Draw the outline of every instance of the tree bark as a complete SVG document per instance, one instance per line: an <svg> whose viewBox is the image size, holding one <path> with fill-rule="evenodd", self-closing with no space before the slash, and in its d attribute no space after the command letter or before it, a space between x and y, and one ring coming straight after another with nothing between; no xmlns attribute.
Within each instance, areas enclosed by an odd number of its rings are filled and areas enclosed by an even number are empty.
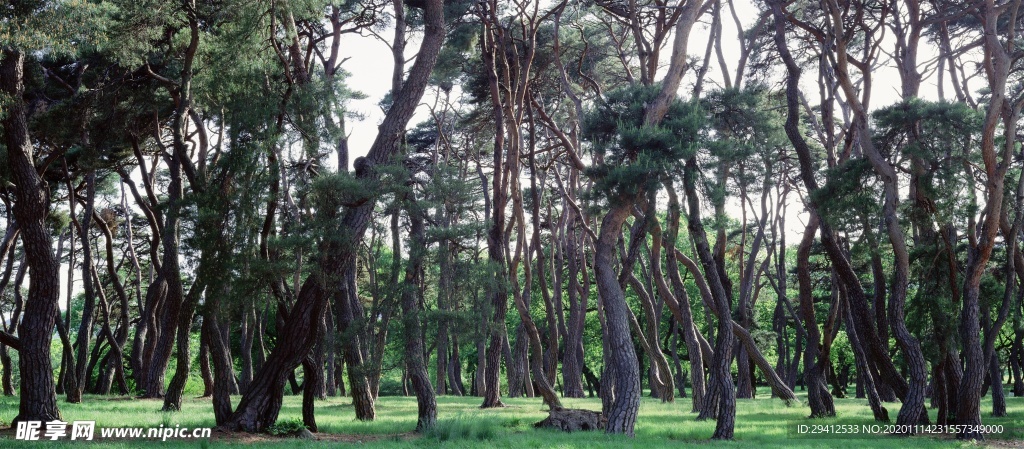
<svg viewBox="0 0 1024 449"><path fill-rule="evenodd" d="M800 302L799 307L808 339L806 344L804 360L804 378L808 394L808 401L811 411L811 418L832 417L836 415L833 399L827 389L825 382L825 370L828 360L819 356L821 337L816 321L813 303L813 287L810 274L809 259L812 244L818 228L818 221L813 215L804 231L804 236L798 248L797 255L797 271Z"/></svg>
<svg viewBox="0 0 1024 449"><path fill-rule="evenodd" d="M562 361L563 396L570 398L576 398L583 397L582 368L584 361L583 334L588 296L580 293L579 275L581 254L578 247L579 234L575 217L566 210L563 214L568 215L565 219L565 233L563 241L562 257L566 260L567 282L566 293L569 311L568 319L565 325L566 331ZM562 286L558 285L559 291Z"/></svg>
<svg viewBox="0 0 1024 449"><path fill-rule="evenodd" d="M677 193L671 183L665 183L669 198L668 209L668 229L663 241L666 252L666 266L672 286L672 292L665 292L664 297L680 326L687 349L690 365L690 376L692 392L692 412L699 412L706 393L704 359L702 350L696 334L689 297L680 275L676 253L676 244L679 232L681 211ZM654 272L657 280L659 270Z"/></svg>
<svg viewBox="0 0 1024 449"><path fill-rule="evenodd" d="M87 366L89 366L89 353L93 328L96 288L91 274L94 262L92 255L91 230L93 207L95 196L95 171L90 171L86 176L86 200L85 209L79 231L79 235L83 255L82 274L84 295L85 297L80 324L75 342L77 347L73 375L75 376L77 388L67 390L67 402L72 403L80 403L87 383ZM77 226L78 222L76 217L72 216L72 220ZM76 195L72 190L69 195ZM73 207L70 212L74 214Z"/></svg>
<svg viewBox="0 0 1024 449"><path fill-rule="evenodd" d="M423 433L434 427L437 419L437 407L435 395L430 380L425 361L420 318L421 313L420 300L423 271L423 262L426 255L426 242L423 212L408 193L405 199L405 207L408 212L410 221L410 256L406 267L401 298L403 315L405 360L409 370L414 391L416 395L418 409L416 431Z"/></svg>
<svg viewBox="0 0 1024 449"><path fill-rule="evenodd" d="M289 373L301 363L317 340L318 326L311 327L310 323L320 322L326 312L328 295L342 284L342 276L354 262L354 249L366 230L375 201L370 197L362 204L346 210L339 229L350 243L344 246L334 242L322 251L319 267L303 284L296 301L283 328L279 332L279 343L262 368L254 377L253 382L229 420L227 427L253 432L264 430L276 421L281 405L284 384ZM355 164L356 178L364 181L377 177L375 166L389 162L396 154L404 129L420 102L445 36L443 4L440 0L427 0L424 11L425 32L418 56L400 92L394 93L395 101L384 118L374 143L366 156L357 160ZM346 357L357 356L347 349ZM348 328L339 326L339 333ZM341 317L342 324L349 324ZM339 316L346 315L340 309Z"/></svg>
<svg viewBox="0 0 1024 449"><path fill-rule="evenodd" d="M19 411L12 424L23 421L40 421L47 422L60 419L61 415L57 406L50 355L52 333L58 313L59 266L53 252L51 237L46 225L49 203L47 196L48 188L37 172L33 160L33 148L30 140L23 94L24 55L18 50L3 48L0 63L0 90L7 98L2 124L7 152L7 168L11 176L16 203L13 212L22 234L22 240L30 273L29 296L33 299L27 302L23 318L18 328L21 347L19 353L19 372L21 377Z"/></svg>
<svg viewBox="0 0 1024 449"><path fill-rule="evenodd" d="M641 390L639 368L630 333L628 305L614 269L615 249L616 243L621 235L622 226L632 209L632 204L614 206L603 218L598 238L595 244L595 259L594 268L596 276L598 291L604 305L605 315L605 334L608 340L610 365L615 374L612 381L602 381L602 384L610 385L614 383L614 398L607 412L608 422L606 428L606 433L621 433L633 437L635 423L639 409Z"/></svg>
<svg viewBox="0 0 1024 449"><path fill-rule="evenodd" d="M689 211L687 225L710 286L711 295L718 320L716 345L711 366L709 389L704 401L701 415L714 414L717 418L716 427L712 439L732 439L734 434L736 406L735 386L732 381L730 370L733 346L735 342L734 329L727 292L719 276L720 268L713 255L709 246L705 230L701 222L699 201L696 191L696 176L697 166L695 156L687 160L684 170L684 188L686 193Z"/></svg>
<svg viewBox="0 0 1024 449"><path fill-rule="evenodd" d="M775 21L775 42L781 56L787 67L787 78L786 99L788 112L785 127L786 134L796 150L800 167L800 176L812 199L808 204L809 211L819 217L822 244L840 279L846 285L847 295L853 309L854 319L858 334L874 364L881 375L880 380L889 384L900 398L906 397L908 386L906 380L897 371L888 352L887 345L880 340L872 318L869 314L869 306L858 276L837 240L831 227L825 222L820 220L817 203L813 200L815 192L819 190L818 183L815 178L810 148L800 131L800 105L799 82L801 70L789 50L785 34L785 25L787 17L780 2L773 0L770 3Z"/></svg>

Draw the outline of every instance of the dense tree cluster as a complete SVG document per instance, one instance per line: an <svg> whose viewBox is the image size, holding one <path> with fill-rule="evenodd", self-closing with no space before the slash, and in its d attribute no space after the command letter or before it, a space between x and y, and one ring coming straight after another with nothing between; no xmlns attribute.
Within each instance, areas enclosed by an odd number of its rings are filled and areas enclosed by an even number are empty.
<svg viewBox="0 0 1024 449"><path fill-rule="evenodd" d="M1024 396L1024 251L1024 158L1017 129L1024 104L1018 36L1021 0L799 0L463 1L13 0L0 9L0 210L5 231L0 246L0 357L3 394L21 397L16 421L60 419L59 395L74 404L87 393L161 398L164 410L176 412L192 390L211 398L217 426L247 432L265 431L277 421L285 394L301 394L304 426L316 432L316 400L350 394L357 420L373 420L379 395L415 394L420 432L436 425L436 395L480 395L483 408L502 406L501 397L540 397L556 421L583 415L613 433L633 435L643 393L667 401L689 397L695 419L715 419L714 439L733 439L738 398L753 398L761 385L790 407L809 407L811 418L835 416L834 397L865 397L877 421L981 425L981 397L992 395L992 416L1006 415L1005 384ZM375 38L391 49L391 86L370 148L349 148L360 87L348 81L353 46ZM560 399L601 397L602 417L564 409ZM982 439L966 425L959 438Z"/></svg>

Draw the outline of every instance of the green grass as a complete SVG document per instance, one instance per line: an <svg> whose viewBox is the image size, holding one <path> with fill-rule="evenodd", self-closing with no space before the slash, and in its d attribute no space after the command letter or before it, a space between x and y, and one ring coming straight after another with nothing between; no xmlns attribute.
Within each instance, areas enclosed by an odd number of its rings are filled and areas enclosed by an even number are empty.
<svg viewBox="0 0 1024 449"><path fill-rule="evenodd" d="M108 440L89 443L71 442L13 441L13 432L5 431L0 437L0 448L52 447L133 448L143 446L177 448L235 447L250 446L282 448L328 447L405 448L441 447L529 448L683 447L770 448L948 448L985 446L944 438L874 435L849 438L829 438L798 436L793 431L798 424L874 424L865 400L836 399L838 418L812 421L804 418L809 412L806 406L789 407L764 395L761 399L739 400L735 442L709 442L715 422L697 422L690 412L690 399L680 399L668 405L648 398L643 400L636 428L637 437L632 439L595 432L570 434L533 428L532 424L546 416L540 399L504 399L506 408L479 410L480 398L439 397L439 420L437 428L422 436L412 434L416 420L416 401L410 397L383 397L377 404L377 419L372 422L355 421L349 398L333 398L317 403L317 420L322 433L335 435L322 441L313 441L262 436L256 440L220 439L215 435L213 441L171 440L166 442L142 440ZM180 413L160 413L161 401L87 396L82 404L60 404L65 421L96 420L97 428L126 426L147 427L172 426L205 427L214 425L209 400L187 398ZM1007 431L998 437L1004 447L1024 447L1024 398L1008 398L1009 417L999 419L983 416L985 424L1002 424ZM301 419L301 397L288 396L279 417L281 421ZM17 413L17 398L0 398L0 419L8 420ZM568 407L600 409L599 399L567 399L563 404ZM891 417L897 415L899 404L886 404ZM982 410L991 410L986 400ZM345 435L342 442L337 435Z"/></svg>

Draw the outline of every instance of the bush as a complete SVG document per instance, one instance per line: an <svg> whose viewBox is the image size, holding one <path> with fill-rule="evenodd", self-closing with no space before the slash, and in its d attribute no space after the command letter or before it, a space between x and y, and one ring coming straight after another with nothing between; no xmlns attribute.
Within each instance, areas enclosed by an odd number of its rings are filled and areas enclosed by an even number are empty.
<svg viewBox="0 0 1024 449"><path fill-rule="evenodd" d="M280 420L278 421L267 429L267 433L275 436L298 435L301 431L306 429L306 428L301 419L294 418L287 420Z"/></svg>

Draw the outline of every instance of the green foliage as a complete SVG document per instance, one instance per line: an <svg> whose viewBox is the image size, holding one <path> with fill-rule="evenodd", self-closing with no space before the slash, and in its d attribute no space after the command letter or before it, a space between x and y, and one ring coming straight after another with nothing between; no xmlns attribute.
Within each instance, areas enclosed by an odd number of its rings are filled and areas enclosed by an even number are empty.
<svg viewBox="0 0 1024 449"><path fill-rule="evenodd" d="M450 27L436 65L433 70L431 82L446 92L450 92L456 82L466 75L465 62L467 57L473 55L478 37L478 25L472 21L467 20L463 21L457 19L471 12L472 2L464 0L445 2L445 17L449 19Z"/></svg>
<svg viewBox="0 0 1024 449"><path fill-rule="evenodd" d="M583 126L583 136L590 142L600 160L586 171L595 182L595 191L600 193L612 204L630 202L643 193L657 190L662 180L666 179L680 162L693 155L697 144L701 141L704 118L700 109L696 104L683 102L677 99L672 102L664 119L657 125L645 124L644 119L648 104L653 101L660 91L658 86L630 86L610 91L585 118Z"/></svg>
<svg viewBox="0 0 1024 449"><path fill-rule="evenodd" d="M943 223L963 220L967 216L978 212L965 195L972 180L965 170L965 165L974 161L978 157L974 149L979 141L983 117L981 111L977 111L962 103L932 102L914 98L876 111L872 114L876 127L874 141L883 154L891 159L913 158L912 163L920 170L922 192L919 193L929 199L937 221ZM910 211L910 220L921 221L929 218L916 216L917 211Z"/></svg>
<svg viewBox="0 0 1024 449"><path fill-rule="evenodd" d="M310 192L310 200L320 208L337 210L343 206L357 203L366 198L369 193L363 183L347 172L325 174L312 181Z"/></svg>
<svg viewBox="0 0 1024 449"><path fill-rule="evenodd" d="M59 235L63 233L71 222L70 214L63 210L53 209L49 211L46 220L51 232L55 235Z"/></svg>
<svg viewBox="0 0 1024 449"><path fill-rule="evenodd" d="M112 2L102 1L70 0L18 0L8 2L4 8L0 8L0 46L17 48L30 52L37 51L53 54L69 54L84 46L101 46L107 42L106 18L116 10Z"/></svg>
<svg viewBox="0 0 1024 449"><path fill-rule="evenodd" d="M306 428L301 419L293 418L292 419L280 420L267 428L267 433L277 436L295 435Z"/></svg>
<svg viewBox="0 0 1024 449"><path fill-rule="evenodd" d="M707 156L701 159L701 173L704 179L705 191L716 210L715 228L720 229L728 226L724 210L726 199L730 194L754 194L773 188L778 179L789 144L783 129L784 118L780 112L781 100L765 86L753 84L740 89L713 89L701 101L701 105L708 113L708 124L711 134L704 144L707 150Z"/></svg>
<svg viewBox="0 0 1024 449"><path fill-rule="evenodd" d="M864 218L872 215L878 207L878 184L875 180L875 173L869 161L864 158L854 158L831 169L827 169L825 177L826 181L817 191L813 192L811 198L819 207L819 212L829 223L842 229L859 228L863 223Z"/></svg>
<svg viewBox="0 0 1024 449"><path fill-rule="evenodd" d="M955 241L950 241L940 235L949 226L966 227L968 217L977 214L977 203L972 193L974 180L969 172L969 166L979 163L976 148L980 138L983 115L962 103L934 102L914 98L874 111L875 132L873 139L883 156L909 166L916 179L916 187L903 216L916 230L915 244L911 249L911 271L919 281L912 285L907 309L908 327L916 334L922 336L923 349L928 359L935 360L940 356L940 344L951 344L955 334L960 309L958 297L954 297L953 290L962 283L959 269L950 266L959 264L963 257ZM999 302L1003 291L989 272L982 276L981 292L983 307ZM993 263L999 258L994 254Z"/></svg>

